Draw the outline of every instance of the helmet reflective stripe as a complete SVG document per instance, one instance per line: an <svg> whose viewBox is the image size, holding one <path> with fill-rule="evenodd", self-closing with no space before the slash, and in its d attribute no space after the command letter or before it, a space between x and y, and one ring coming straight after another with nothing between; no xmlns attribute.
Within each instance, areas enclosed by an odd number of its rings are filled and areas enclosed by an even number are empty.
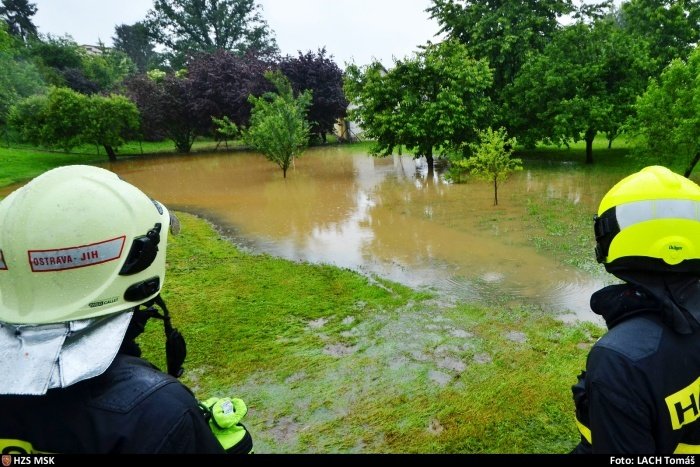
<svg viewBox="0 0 700 467"><path fill-rule="evenodd" d="M649 227L637 228L635 234L631 234L623 241L624 245L613 245L617 236L636 226L653 221L663 222L659 231L670 230L670 223L679 220L688 221L700 224L700 201L680 199L662 199L660 200L646 200L623 204L610 209L601 216L596 218L596 254L598 261L602 263L612 261L622 256L622 250L631 249L644 256L656 257L670 264L677 264L685 259L681 251L688 248L687 241L684 237L677 237L668 234L663 237L664 246L654 245L657 253L650 252L648 246L638 245L637 238L642 231L646 231ZM682 232L688 229L681 226L677 232ZM609 253L612 247L613 253Z"/></svg>
<svg viewBox="0 0 700 467"><path fill-rule="evenodd" d="M629 203L616 206L615 213L620 230L635 224L655 219L686 219L700 221L700 201L674 199L672 200L648 200Z"/></svg>
<svg viewBox="0 0 700 467"><path fill-rule="evenodd" d="M124 245L125 237L121 237L92 244L61 249L36 251L28 251L30 267L33 272L52 271L57 271L89 266L119 259L121 256Z"/></svg>

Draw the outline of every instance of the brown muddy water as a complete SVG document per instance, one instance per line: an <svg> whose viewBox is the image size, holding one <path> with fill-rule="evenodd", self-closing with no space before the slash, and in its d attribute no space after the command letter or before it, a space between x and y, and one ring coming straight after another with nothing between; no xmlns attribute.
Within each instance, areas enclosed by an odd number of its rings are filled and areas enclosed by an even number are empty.
<svg viewBox="0 0 700 467"><path fill-rule="evenodd" d="M592 214L605 191L620 177L595 181L583 171L551 170L526 170L515 174L500 187L500 206L494 207L491 183L447 184L438 173L430 179L420 162L406 156L374 158L355 148L334 147L308 150L283 180L281 170L258 154L245 153L201 155L128 160L105 165L168 206L205 216L223 228L236 242L254 250L290 259L332 264L380 276L415 287L435 289L445 301L476 300L485 302L522 301L571 318L592 319L588 304L591 293L601 286L606 277L596 276L566 266L534 247L526 223L525 198L530 195L564 199L587 206Z"/></svg>
<svg viewBox="0 0 700 467"><path fill-rule="evenodd" d="M404 155L374 159L358 148L334 147L307 150L283 180L281 170L258 154L248 153L191 155L133 159L103 164L169 207L198 214L214 222L237 243L249 249L290 259L332 264L368 274L374 274L415 287L435 290L448 304L460 300L480 301L487 304L520 302L541 307L568 320L595 319L588 306L590 294L610 279L602 275L593 275L565 265L535 248L527 221L526 197L562 198L585 205L592 214L599 199L620 176L611 175L610 180L594 179L582 170L526 169L499 186L499 206L493 207L493 185L482 181L463 184L448 184L439 173L429 178L422 163Z"/></svg>

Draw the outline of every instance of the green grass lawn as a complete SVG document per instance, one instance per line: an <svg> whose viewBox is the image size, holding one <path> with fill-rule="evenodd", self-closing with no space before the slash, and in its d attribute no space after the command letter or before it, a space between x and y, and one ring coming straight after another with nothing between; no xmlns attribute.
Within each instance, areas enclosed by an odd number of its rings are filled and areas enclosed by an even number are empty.
<svg viewBox="0 0 700 467"><path fill-rule="evenodd" d="M100 160L98 157L81 154L75 154L57 153L34 149L24 148L12 148L0 147L0 187L20 182L34 177L46 171L61 165L82 164L89 164Z"/></svg>

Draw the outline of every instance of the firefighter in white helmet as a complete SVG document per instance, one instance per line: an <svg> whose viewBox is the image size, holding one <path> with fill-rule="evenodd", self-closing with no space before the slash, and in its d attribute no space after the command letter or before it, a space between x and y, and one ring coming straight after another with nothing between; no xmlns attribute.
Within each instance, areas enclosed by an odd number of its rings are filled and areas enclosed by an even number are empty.
<svg viewBox="0 0 700 467"><path fill-rule="evenodd" d="M184 338L172 327L167 309L159 294L165 277L165 260L168 232L180 229L176 218L165 207L110 171L90 166L68 166L48 171L0 201L0 448L3 454L42 452L67 453L223 453L227 450L249 452L253 443L240 421L246 410L241 400L211 399L202 405L179 380L186 352ZM166 338L167 375L142 359L135 340L151 317L163 320Z"/></svg>
<svg viewBox="0 0 700 467"><path fill-rule="evenodd" d="M624 282L606 287L591 296L591 309L605 319L609 331L597 341L589 353L585 371L573 389L577 421L582 440L574 452L610 453L677 454L700 453L700 187L693 182L661 166L651 166L621 180L603 197L595 220L596 256L609 272Z"/></svg>

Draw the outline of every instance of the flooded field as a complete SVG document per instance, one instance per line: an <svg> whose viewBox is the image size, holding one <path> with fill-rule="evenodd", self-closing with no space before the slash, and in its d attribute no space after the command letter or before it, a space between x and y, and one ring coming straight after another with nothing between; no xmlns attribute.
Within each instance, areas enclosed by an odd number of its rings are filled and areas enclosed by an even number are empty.
<svg viewBox="0 0 700 467"><path fill-rule="evenodd" d="M213 221L238 243L254 250L294 260L327 263L377 275L416 287L426 287L439 292L444 300L477 300L482 301L517 300L584 319L589 317L588 301L591 293L602 285L601 278L564 265L536 249L532 241L532 224L528 224L524 199L530 195L581 203L593 213L601 196L616 180L616 174L608 180L594 179L581 171L559 169L530 169L515 174L500 187L501 203L494 208L492 185L485 182L449 184L437 173L430 178L418 161L404 155L378 159L350 147L313 148L298 160L285 181L279 169L259 155L246 153L180 156L122 161L106 166L170 207L196 213Z"/></svg>

